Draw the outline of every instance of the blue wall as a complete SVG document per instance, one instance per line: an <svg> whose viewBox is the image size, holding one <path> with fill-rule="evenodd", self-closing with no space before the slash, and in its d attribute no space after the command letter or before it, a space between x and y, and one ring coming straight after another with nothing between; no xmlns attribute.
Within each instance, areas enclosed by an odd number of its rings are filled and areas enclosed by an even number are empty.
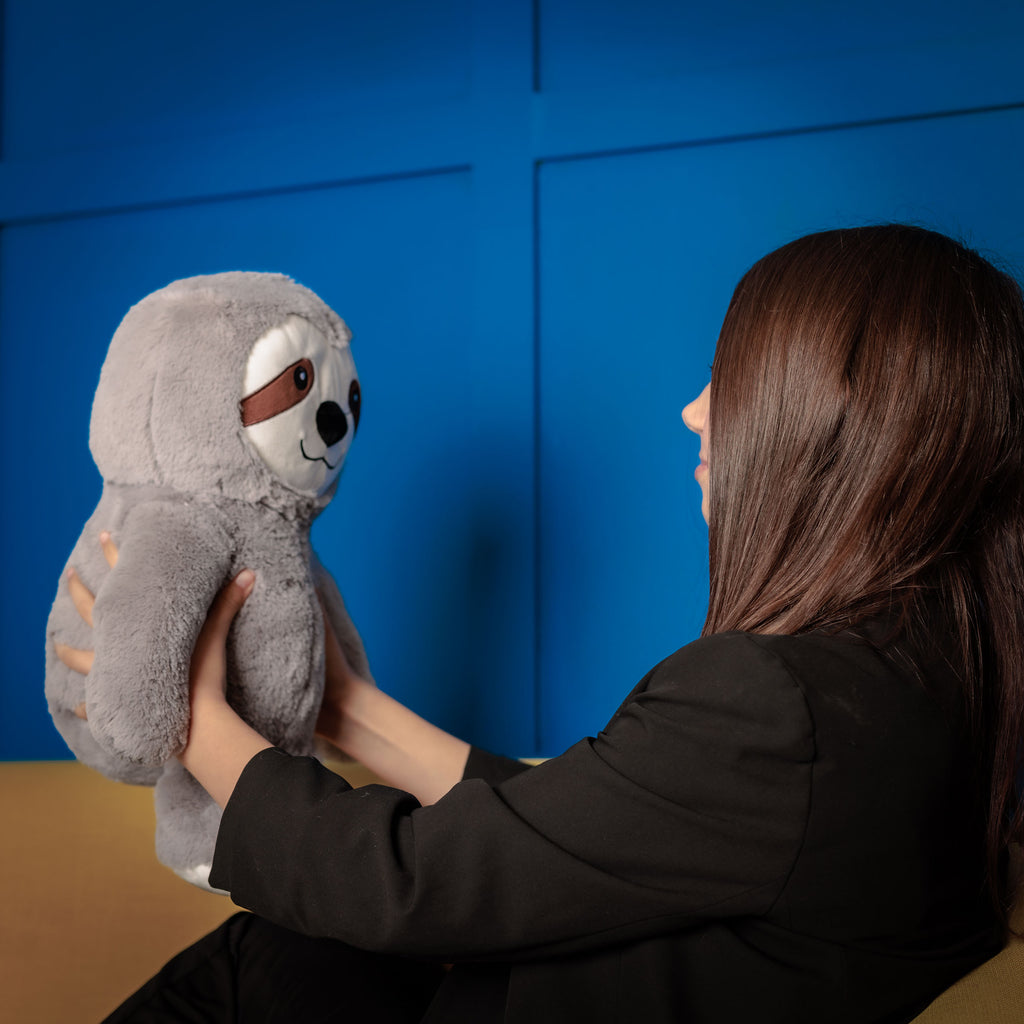
<svg viewBox="0 0 1024 1024"><path fill-rule="evenodd" d="M1024 85L1020 73L1024 11L1019 3L867 2L858 5L730 0L713 6L644 0L378 0L263 2L179 0L170 11L126 1L6 0L0 189L0 518L8 556L0 596L0 758L67 757L42 701L44 624L59 571L101 489L87 449L89 406L108 340L122 315L139 297L179 276L237 268L283 270L317 290L353 326L366 413L337 497L314 530L319 551L340 580L383 687L466 738L516 754L554 753L601 724L651 663L698 633L706 599L706 538L692 476L696 446L679 423L680 407L703 386L722 314L736 278L760 254L807 230L875 220L911 220L950 231L1024 268Z"/></svg>

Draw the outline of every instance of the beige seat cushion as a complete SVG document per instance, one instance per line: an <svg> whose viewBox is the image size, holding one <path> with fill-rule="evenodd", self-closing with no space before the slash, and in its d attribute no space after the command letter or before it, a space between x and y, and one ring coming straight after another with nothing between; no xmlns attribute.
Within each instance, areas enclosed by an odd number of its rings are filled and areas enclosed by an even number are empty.
<svg viewBox="0 0 1024 1024"><path fill-rule="evenodd" d="M0 996L3 1020L25 1024L98 1022L169 959L236 911L228 898L207 893L184 882L155 860L153 790L112 782L76 762L64 762L0 763L0 894ZM367 775L359 766L346 766L345 775L356 783Z"/></svg>
<svg viewBox="0 0 1024 1024"><path fill-rule="evenodd" d="M24 1022L97 1022L175 954L235 912L230 900L194 889L157 863L153 852L154 817L151 790L113 783L75 762L0 763L0 884L3 898L0 920L0 988L5 1020ZM922 1024L1020 1024L1024 1019L1024 942L1015 939L1004 951L944 994L917 1020ZM341 772L356 785L374 780L361 766L345 765ZM1014 918L1018 928L1024 928L1024 905Z"/></svg>

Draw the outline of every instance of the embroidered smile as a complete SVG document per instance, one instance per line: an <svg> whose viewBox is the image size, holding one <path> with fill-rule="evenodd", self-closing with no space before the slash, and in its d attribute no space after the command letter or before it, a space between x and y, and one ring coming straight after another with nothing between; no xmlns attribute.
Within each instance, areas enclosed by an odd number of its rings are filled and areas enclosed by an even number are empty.
<svg viewBox="0 0 1024 1024"><path fill-rule="evenodd" d="M323 461L329 470L333 470L338 464L331 465L324 456L318 457L311 457L305 452L303 440L300 439L300 450L303 457L309 461Z"/></svg>

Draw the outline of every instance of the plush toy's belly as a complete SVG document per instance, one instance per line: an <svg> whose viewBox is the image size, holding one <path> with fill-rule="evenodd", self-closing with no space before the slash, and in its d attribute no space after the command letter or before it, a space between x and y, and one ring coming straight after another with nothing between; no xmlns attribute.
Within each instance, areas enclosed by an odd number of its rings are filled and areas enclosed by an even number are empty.
<svg viewBox="0 0 1024 1024"><path fill-rule="evenodd" d="M324 640L323 622L312 579L308 532L276 516L256 510L239 525L233 572L249 567L257 574L254 589L235 621L229 638L228 665L228 698L242 716L268 740L294 753L311 753L314 727L323 692Z"/></svg>

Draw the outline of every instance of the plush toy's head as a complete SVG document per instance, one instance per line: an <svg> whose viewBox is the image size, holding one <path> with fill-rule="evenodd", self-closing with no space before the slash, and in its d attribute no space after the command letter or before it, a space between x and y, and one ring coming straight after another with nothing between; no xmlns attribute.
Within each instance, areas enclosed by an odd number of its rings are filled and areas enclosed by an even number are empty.
<svg viewBox="0 0 1024 1024"><path fill-rule="evenodd" d="M89 447L105 480L120 484L153 484L187 492L265 503L289 515L313 516L329 501L359 420L360 390L349 346L350 333L342 320L311 291L278 274L232 272L180 280L146 297L129 311L112 339L93 405Z"/></svg>

